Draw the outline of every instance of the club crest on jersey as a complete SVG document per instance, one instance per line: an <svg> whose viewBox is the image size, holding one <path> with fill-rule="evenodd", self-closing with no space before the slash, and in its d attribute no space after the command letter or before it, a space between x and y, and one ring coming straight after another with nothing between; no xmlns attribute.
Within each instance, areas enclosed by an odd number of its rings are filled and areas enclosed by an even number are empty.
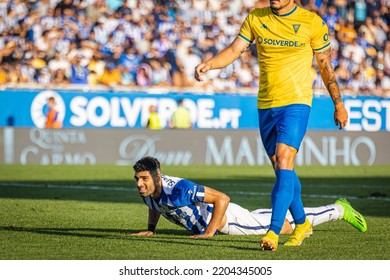
<svg viewBox="0 0 390 280"><path fill-rule="evenodd" d="M268 30L268 26L265 24L261 24L263 25L259 28L263 28Z"/></svg>
<svg viewBox="0 0 390 280"><path fill-rule="evenodd" d="M300 24L293 24L293 28L296 35L300 27Z"/></svg>
<svg viewBox="0 0 390 280"><path fill-rule="evenodd" d="M193 190L188 190L188 194L192 195L191 196L191 199L194 200L195 198L195 194L196 196L197 189L196 184L193 188Z"/></svg>

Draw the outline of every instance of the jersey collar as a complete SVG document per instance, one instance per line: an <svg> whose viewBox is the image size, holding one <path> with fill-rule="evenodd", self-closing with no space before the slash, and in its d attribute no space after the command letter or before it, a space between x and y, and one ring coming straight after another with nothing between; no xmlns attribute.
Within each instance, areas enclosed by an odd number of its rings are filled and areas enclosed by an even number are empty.
<svg viewBox="0 0 390 280"><path fill-rule="evenodd" d="M296 11L297 9L297 5L294 5L293 9L289 12L284 14L278 14L271 8L272 13L276 16L283 17L285 17L290 15Z"/></svg>

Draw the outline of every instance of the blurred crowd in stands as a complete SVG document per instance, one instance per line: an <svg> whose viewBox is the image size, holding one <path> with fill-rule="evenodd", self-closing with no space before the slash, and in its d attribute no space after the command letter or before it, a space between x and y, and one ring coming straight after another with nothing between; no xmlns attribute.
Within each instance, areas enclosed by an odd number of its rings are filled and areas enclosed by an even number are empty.
<svg viewBox="0 0 390 280"><path fill-rule="evenodd" d="M209 71L205 83L194 82L193 73L195 66L205 59L215 54L234 40L244 19L252 9L269 5L269 1L241 0L64 0L1 0L0 5L0 85L32 84L62 87L68 85L92 86L103 85L113 88L118 86L133 87L173 87L177 88L194 87L205 89L212 88L214 92L234 92L242 88L257 90L259 74L256 49L254 44L233 64L222 70ZM343 94L390 97L390 0L299 0L297 4L319 14L328 25L332 44L332 62ZM314 60L312 71L314 89L324 93L325 89Z"/></svg>

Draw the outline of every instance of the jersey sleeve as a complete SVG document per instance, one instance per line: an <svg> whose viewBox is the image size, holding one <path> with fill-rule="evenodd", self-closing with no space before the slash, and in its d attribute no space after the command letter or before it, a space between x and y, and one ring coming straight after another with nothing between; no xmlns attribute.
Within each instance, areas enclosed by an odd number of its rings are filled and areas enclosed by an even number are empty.
<svg viewBox="0 0 390 280"><path fill-rule="evenodd" d="M172 191L170 198L173 204L178 207L183 206L185 206L193 204L197 202L203 202L204 200L205 193L204 186L196 184L193 182L189 180L183 179L178 182Z"/></svg>
<svg viewBox="0 0 390 280"><path fill-rule="evenodd" d="M315 16L312 23L312 33L311 46L314 52L320 52L330 47L330 42L331 44L328 34L328 28L325 22L317 15L315 15Z"/></svg>
<svg viewBox="0 0 390 280"><path fill-rule="evenodd" d="M242 25L239 33L238 36L240 38L247 42L249 44L251 44L252 43L254 39L254 35L252 31L250 21L251 23L251 14L249 14L244 21Z"/></svg>

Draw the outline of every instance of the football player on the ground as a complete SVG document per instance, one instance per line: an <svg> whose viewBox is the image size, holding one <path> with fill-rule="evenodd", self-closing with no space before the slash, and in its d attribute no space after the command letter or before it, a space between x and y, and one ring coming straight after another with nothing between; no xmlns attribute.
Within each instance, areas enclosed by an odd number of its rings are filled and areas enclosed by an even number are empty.
<svg viewBox="0 0 390 280"><path fill-rule="evenodd" d="M209 238L220 232L233 235L266 234L271 222L272 209L258 209L251 212L236 204L232 203L227 195L212 188L198 184L186 179L168 176L161 173L160 164L156 158L150 157L145 157L137 161L134 167L136 184L140 195L149 208L148 229L131 235L153 235L155 231L160 215L163 215L166 219L187 229L193 233L192 238ZM305 212L312 225L316 226L325 222L343 219L362 232L367 231L367 225L363 216L351 206L347 200L339 199L333 204L312 208L305 208ZM291 234L295 226L293 217L288 213L280 233Z"/></svg>

